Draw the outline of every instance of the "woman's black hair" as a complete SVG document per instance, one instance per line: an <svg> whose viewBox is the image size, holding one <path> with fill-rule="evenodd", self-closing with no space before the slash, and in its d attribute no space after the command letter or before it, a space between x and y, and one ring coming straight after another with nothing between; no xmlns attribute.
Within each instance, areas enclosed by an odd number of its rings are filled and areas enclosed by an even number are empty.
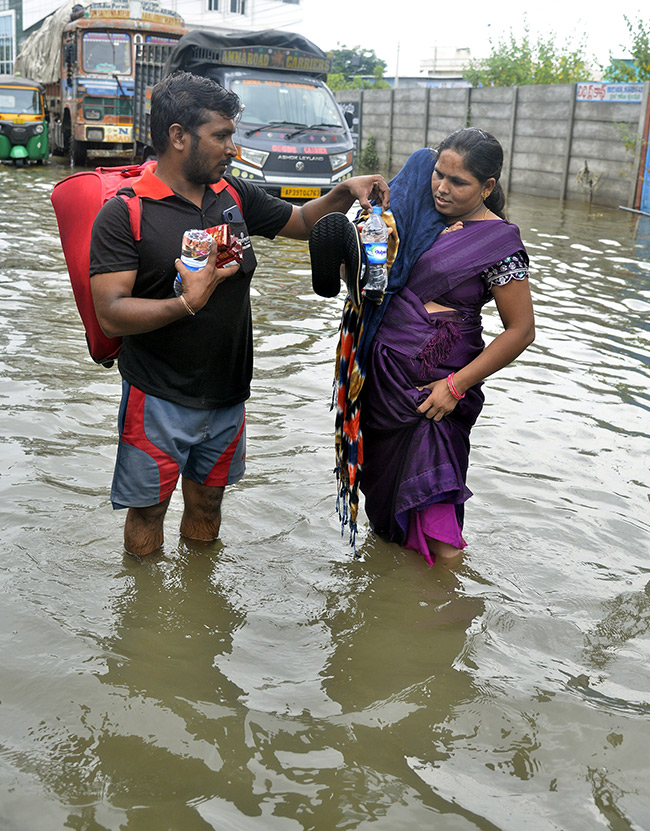
<svg viewBox="0 0 650 831"><path fill-rule="evenodd" d="M496 182L491 194L484 201L487 208L504 220L505 195L499 181L503 163L503 151L501 145L493 135L477 128L465 128L455 131L441 142L437 149L439 154L445 150L453 150L463 157L465 168L482 184L492 177Z"/></svg>

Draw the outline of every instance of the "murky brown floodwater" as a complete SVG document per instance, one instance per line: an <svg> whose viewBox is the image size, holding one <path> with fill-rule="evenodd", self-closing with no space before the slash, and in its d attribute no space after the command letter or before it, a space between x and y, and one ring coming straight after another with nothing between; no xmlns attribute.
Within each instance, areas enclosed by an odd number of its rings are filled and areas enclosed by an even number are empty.
<svg viewBox="0 0 650 831"><path fill-rule="evenodd" d="M172 501L164 557L142 564L122 555L122 514L113 514L108 502L119 391L118 373L90 363L70 290L48 196L53 184L69 171L56 163L42 169L0 169L1 512L0 609L0 827L6 831L195 831L508 830L650 829L650 549L649 398L650 221L627 213L522 197L511 199L510 211L530 249L538 324L537 342L519 361L486 384L487 405L475 431L469 483L475 494L467 509L468 554L457 571L429 567L416 556L362 533L360 562L352 559L335 517L329 395L340 298L322 300L311 294L305 243L258 243L260 262L254 301L257 357L253 399L249 402L248 475L227 494L221 542L193 547L177 540L180 500ZM486 319L488 333L498 330L493 309Z"/></svg>

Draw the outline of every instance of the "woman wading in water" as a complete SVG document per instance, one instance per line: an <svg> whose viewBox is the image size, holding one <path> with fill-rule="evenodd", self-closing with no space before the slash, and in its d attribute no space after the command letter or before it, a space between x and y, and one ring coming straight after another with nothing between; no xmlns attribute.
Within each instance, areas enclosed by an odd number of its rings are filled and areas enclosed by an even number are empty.
<svg viewBox="0 0 650 831"><path fill-rule="evenodd" d="M464 505L471 494L466 485L470 432L483 406L482 380L511 363L534 339L534 316L528 281L528 258L517 227L504 219L505 198L499 182L503 160L502 148L493 136L475 128L456 130L436 150L417 150L390 184L391 208L399 241L384 302L379 307L359 309L358 319L347 327L344 309L337 409L337 452L342 496L350 502L352 524L356 518L356 491L359 485L365 496L365 509L374 532L421 553L428 562L456 560L466 545L463 535ZM494 298L504 329L486 348L482 338L481 308ZM352 349L346 349L345 338L352 336Z"/></svg>

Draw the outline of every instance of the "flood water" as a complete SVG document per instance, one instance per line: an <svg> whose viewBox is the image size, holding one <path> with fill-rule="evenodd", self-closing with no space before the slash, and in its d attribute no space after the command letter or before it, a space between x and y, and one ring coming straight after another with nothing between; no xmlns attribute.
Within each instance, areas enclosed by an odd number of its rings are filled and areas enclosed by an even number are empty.
<svg viewBox="0 0 650 831"><path fill-rule="evenodd" d="M650 392L650 219L620 211L518 196L510 200L510 218L519 224L530 253L538 332L536 342L518 361L486 383L486 405L473 435L466 523L467 554L457 568L429 567L420 556L374 538L362 513L359 558L353 558L336 520L330 399L333 356L342 297L325 300L312 295L306 243L259 241L254 303L256 371L248 413L248 473L226 496L221 541L197 546L178 539L181 499L171 500L163 555L142 563L123 554L123 512L113 513L108 498L115 448L119 374L90 362L67 276L48 193L69 170L55 163L41 169L0 168L1 517L0 566L0 827L5 831L367 831L470 831L650 829ZM496 311L485 314L487 336L499 331Z"/></svg>

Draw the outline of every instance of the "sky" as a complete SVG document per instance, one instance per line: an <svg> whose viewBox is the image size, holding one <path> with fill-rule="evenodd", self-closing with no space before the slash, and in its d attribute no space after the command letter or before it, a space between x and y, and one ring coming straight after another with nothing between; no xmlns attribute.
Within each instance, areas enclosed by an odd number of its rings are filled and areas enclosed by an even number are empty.
<svg viewBox="0 0 650 831"><path fill-rule="evenodd" d="M640 0L621 0L606 4L601 0L521 0L508 2L508 13L504 3L496 3L489 0L460 0L448 5L440 5L438 14L433 0L362 0L302 0L303 25L295 28L326 51L340 45L373 49L376 55L388 64L386 74L393 76L397 64L399 76L418 75L420 58L431 58L435 47L469 47L473 57L485 57L490 51L490 38L495 44L512 30L517 35L523 33L526 20L532 35L555 33L558 44L568 40L577 46L582 35L586 35L586 51L601 63L607 63L610 50L618 57L626 57L628 52L620 46L630 42L624 18L650 20L648 11L642 16Z"/></svg>

